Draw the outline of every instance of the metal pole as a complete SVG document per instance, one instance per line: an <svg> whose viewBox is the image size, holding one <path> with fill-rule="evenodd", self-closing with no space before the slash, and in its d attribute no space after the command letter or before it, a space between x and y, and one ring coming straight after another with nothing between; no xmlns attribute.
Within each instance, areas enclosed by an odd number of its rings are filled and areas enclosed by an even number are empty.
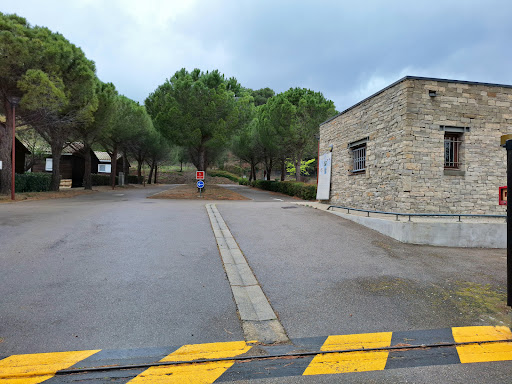
<svg viewBox="0 0 512 384"><path fill-rule="evenodd" d="M15 200L15 105L13 102L12 107L12 157L11 166L12 170L11 191L11 200Z"/></svg>
<svg viewBox="0 0 512 384"><path fill-rule="evenodd" d="M508 198L507 200L507 305L512 307L512 209L508 209ZM507 152L507 189L508 191L508 186L512 186L512 140L507 140L505 145Z"/></svg>

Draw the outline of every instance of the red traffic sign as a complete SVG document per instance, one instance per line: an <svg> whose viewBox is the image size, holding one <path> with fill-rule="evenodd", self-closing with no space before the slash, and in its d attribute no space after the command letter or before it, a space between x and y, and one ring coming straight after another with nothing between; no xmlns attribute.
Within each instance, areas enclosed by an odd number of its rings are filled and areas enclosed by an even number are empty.
<svg viewBox="0 0 512 384"><path fill-rule="evenodd" d="M205 176L205 172L203 171L196 171L196 179L199 180L204 180Z"/></svg>
<svg viewBox="0 0 512 384"><path fill-rule="evenodd" d="M499 205L507 205L507 186L501 186L503 187L499 187Z"/></svg>

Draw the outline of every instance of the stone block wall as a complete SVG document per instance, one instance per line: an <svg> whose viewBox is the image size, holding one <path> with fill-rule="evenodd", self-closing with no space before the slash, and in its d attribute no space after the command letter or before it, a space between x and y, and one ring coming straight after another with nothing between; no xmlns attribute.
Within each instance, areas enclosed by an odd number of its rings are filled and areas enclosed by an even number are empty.
<svg viewBox="0 0 512 384"><path fill-rule="evenodd" d="M329 150L329 145L333 145L332 157L331 202L348 206L369 209L382 209L389 207L396 210L396 193L400 189L402 181L399 175L405 163L404 140L404 124L406 113L407 83L401 83L370 99L364 101L320 127L320 154L324 153ZM352 150L347 147L351 143L365 138L368 137L366 153L366 171L362 173L352 173Z"/></svg>
<svg viewBox="0 0 512 384"><path fill-rule="evenodd" d="M498 204L498 187L506 184L506 150L500 147L500 136L512 132L512 88L473 83L469 84L428 80L410 80L412 86L408 88L408 97L406 121L407 129L413 142L411 163L414 167L410 195L413 203L409 209L419 212L494 214L506 214L506 208ZM444 131L440 130L440 126L468 127L469 131L462 134L461 156L462 164L458 172L444 172ZM430 97L428 90L436 90L436 97Z"/></svg>
<svg viewBox="0 0 512 384"><path fill-rule="evenodd" d="M360 208L389 211L423 213L458 213L505 214L506 208L498 205L498 187L506 184L506 151L500 147L500 136L512 132L512 88L478 83L466 83L407 77L346 111L334 119L321 126L320 152L324 153L333 144L331 192L331 203ZM444 132L440 126L469 127L469 132L463 132L460 156L463 163L457 172L444 170ZM357 174L351 172L352 153L347 144L369 136L367 144L366 172ZM436 97L429 96L429 91L436 91Z"/></svg>

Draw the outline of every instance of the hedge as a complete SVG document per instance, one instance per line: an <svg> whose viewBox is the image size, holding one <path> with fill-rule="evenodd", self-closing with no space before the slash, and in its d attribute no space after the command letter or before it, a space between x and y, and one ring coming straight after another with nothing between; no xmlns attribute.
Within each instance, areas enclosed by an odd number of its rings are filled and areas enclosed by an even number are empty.
<svg viewBox="0 0 512 384"><path fill-rule="evenodd" d="M93 186L110 185L111 185L110 179L110 175L106 174L91 174L92 184ZM128 175L125 179L125 183L130 184L138 184L138 176L136 175ZM116 186L118 183L118 176L116 176Z"/></svg>
<svg viewBox="0 0 512 384"><path fill-rule="evenodd" d="M91 174L91 179L93 187L94 186L111 185L110 179L110 175L100 174ZM116 186L118 182L118 179L116 176Z"/></svg>
<svg viewBox="0 0 512 384"><path fill-rule="evenodd" d="M125 175L125 183L132 184L139 184L139 180L137 175ZM117 179L116 177L116 181L117 183Z"/></svg>
<svg viewBox="0 0 512 384"><path fill-rule="evenodd" d="M48 173L26 173L22 174L15 174L15 193L32 192L42 192L50 190L51 179L52 175Z"/></svg>
<svg viewBox="0 0 512 384"><path fill-rule="evenodd" d="M213 170L207 172L207 175L213 177L223 177L235 182L239 182L240 180L240 178L234 174L227 171L221 170Z"/></svg>
<svg viewBox="0 0 512 384"><path fill-rule="evenodd" d="M317 186L300 182L288 181L280 182L282 181L253 180L255 181L250 182L246 179L239 179L239 183L243 185L250 185L257 188L285 194L298 197L305 200L315 200L316 198Z"/></svg>

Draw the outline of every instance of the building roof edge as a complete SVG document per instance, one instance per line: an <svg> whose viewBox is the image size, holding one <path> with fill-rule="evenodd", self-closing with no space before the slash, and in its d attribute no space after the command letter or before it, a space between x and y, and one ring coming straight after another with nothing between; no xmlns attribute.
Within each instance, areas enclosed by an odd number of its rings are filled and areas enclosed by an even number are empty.
<svg viewBox="0 0 512 384"><path fill-rule="evenodd" d="M333 120L370 99L375 97L389 89L407 80L415 80L432 81L450 83L454 83L472 85L482 85L496 87L512 88L512 85L490 83L469 81L460 80L456 80L436 78L413 76L405 76L384 88L369 96L348 108L344 110L338 114L326 120L319 125L321 126Z"/></svg>

